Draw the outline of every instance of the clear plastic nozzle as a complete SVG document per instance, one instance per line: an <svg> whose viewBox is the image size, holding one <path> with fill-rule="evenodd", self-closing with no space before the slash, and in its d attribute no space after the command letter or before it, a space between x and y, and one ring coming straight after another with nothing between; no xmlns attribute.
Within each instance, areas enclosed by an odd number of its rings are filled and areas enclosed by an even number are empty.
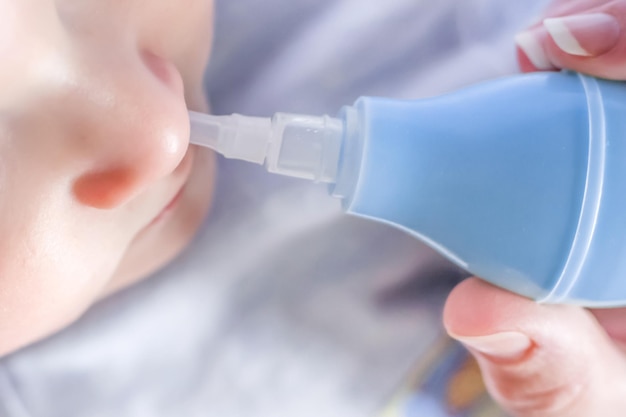
<svg viewBox="0 0 626 417"><path fill-rule="evenodd" d="M191 127L190 136L191 143L211 148L228 158L239 159L265 165L269 172L327 183L332 183L336 181L344 130L343 120L326 116L321 117L278 113L271 118L251 117L236 114L225 116L214 116L194 112L190 112Z"/></svg>

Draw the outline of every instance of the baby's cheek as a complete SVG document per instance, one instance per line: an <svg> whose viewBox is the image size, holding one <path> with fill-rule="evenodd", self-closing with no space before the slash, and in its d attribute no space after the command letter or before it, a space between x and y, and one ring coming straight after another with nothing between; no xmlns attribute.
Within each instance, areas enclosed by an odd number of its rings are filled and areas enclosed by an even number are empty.
<svg viewBox="0 0 626 417"><path fill-rule="evenodd" d="M89 253L80 253L68 237L61 234L57 236L34 229L23 233L18 236L14 233L0 245L0 251L3 255L0 265L0 332L0 355L6 354L51 334L70 324L92 304L106 281L110 277L115 266L113 262L108 265L91 257Z"/></svg>
<svg viewBox="0 0 626 417"><path fill-rule="evenodd" d="M52 1L22 1L0 0L0 108L9 105L17 106L21 100L25 100L44 83L49 83L51 79L57 82L64 77L65 69L59 54L65 43L54 5Z"/></svg>

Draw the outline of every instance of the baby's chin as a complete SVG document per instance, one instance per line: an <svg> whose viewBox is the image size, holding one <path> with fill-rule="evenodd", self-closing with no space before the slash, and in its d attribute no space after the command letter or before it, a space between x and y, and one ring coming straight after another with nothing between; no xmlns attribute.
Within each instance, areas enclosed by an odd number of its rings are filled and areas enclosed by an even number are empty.
<svg viewBox="0 0 626 417"><path fill-rule="evenodd" d="M213 196L215 177L215 156L213 152L202 148L197 148L192 145L193 159L193 165L188 179L179 197L172 207L157 220L144 229L133 239L114 274L102 292L102 298L111 294L148 277L169 263L187 247L202 224L210 208Z"/></svg>

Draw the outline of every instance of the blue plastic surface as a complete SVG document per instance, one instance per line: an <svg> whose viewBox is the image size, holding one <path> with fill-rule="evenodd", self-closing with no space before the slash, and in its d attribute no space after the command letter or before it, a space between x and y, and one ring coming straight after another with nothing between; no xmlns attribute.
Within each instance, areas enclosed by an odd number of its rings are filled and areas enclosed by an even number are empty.
<svg viewBox="0 0 626 417"><path fill-rule="evenodd" d="M366 97L356 101L356 134L350 149L343 157L345 165L361 159L356 181L336 184L345 191L344 206L349 213L392 224L417 236L469 271L497 285L537 300L596 306L626 305L626 88L623 84L590 78L571 73L540 73L510 77L477 85L452 94L426 100L402 101Z"/></svg>

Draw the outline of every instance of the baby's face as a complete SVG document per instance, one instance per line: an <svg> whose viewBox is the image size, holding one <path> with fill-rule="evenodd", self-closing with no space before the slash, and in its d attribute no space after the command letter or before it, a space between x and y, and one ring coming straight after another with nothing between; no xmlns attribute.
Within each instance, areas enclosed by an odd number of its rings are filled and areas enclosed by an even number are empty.
<svg viewBox="0 0 626 417"><path fill-rule="evenodd" d="M200 149L188 148L188 108L206 112L200 84L211 42L212 0L0 0L0 217L0 356L68 325L98 298L141 278L168 262L187 244L203 218L210 203L213 162L212 155Z"/></svg>

